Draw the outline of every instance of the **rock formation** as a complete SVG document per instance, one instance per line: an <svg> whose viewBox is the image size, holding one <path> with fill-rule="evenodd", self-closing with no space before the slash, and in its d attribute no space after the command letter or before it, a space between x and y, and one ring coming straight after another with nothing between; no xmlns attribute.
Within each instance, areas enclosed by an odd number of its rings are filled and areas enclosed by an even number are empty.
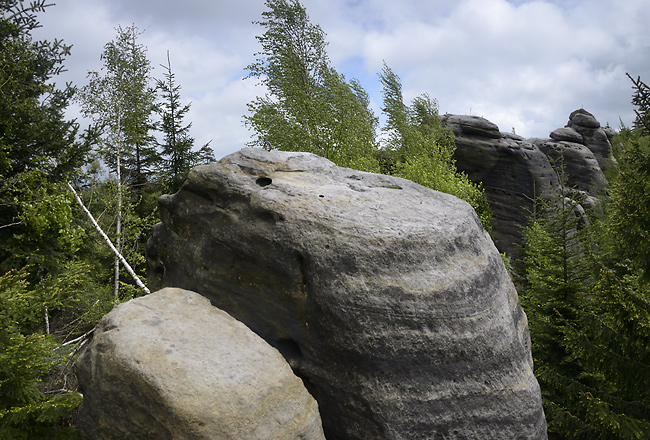
<svg viewBox="0 0 650 440"><path fill-rule="evenodd" d="M559 190L560 181L553 167L561 157L564 164L567 187L579 192L585 199L585 207L593 207L606 184L606 180L603 171L611 160L611 139L614 133L611 129L602 127L591 113L581 109L571 113L567 125L550 133L550 139L525 139L520 136L499 131L498 127L486 119L475 116L443 115L442 122L454 131L457 149L455 156L457 167L468 175L472 181L482 183L494 215L493 232L494 241L499 250L515 257L519 255L517 244L521 243L521 227L525 225L535 197L552 198Z"/></svg>
<svg viewBox="0 0 650 440"><path fill-rule="evenodd" d="M324 439L317 404L291 370L280 354L242 324L211 305L207 299L195 293L178 289L166 289L119 305L99 322L90 344L77 361L78 378L84 397L78 424L87 439L172 439L176 440L225 439L275 440L280 439L312 440Z"/></svg>
<svg viewBox="0 0 650 440"><path fill-rule="evenodd" d="M533 197L540 196L551 197L558 184L557 176L546 155L537 146L514 134L501 133L496 125L480 117L474 116L444 115L441 120L454 131L456 146L455 158L458 169L466 173L472 181L482 183L493 214L493 229L492 234L495 244L500 251L512 256L518 255L516 244L521 242L521 225L525 225L531 208ZM475 126L488 126L492 126L489 135L476 131Z"/></svg>
<svg viewBox="0 0 650 440"><path fill-rule="evenodd" d="M246 325L279 350L318 402L327 439L546 439L546 427L539 388L533 375L527 320L519 305L517 293L491 240L468 203L402 179L339 168L327 160L310 154L246 149L221 159L218 163L193 169L179 193L160 197L162 223L157 225L148 246L152 287L174 286L194 290Z"/></svg>

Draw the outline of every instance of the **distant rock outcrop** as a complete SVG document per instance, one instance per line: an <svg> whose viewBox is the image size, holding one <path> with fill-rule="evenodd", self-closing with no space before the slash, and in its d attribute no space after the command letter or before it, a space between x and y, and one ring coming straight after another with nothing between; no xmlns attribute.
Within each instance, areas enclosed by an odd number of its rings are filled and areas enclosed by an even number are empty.
<svg viewBox="0 0 650 440"><path fill-rule="evenodd" d="M160 440L245 439L254 440L267 439L324 440L317 404L291 370L281 355L241 323L211 305L207 299L195 293L178 289L166 289L119 305L99 322L90 344L77 361L78 378L84 395L78 424L86 439L153 439Z"/></svg>
<svg viewBox="0 0 650 440"><path fill-rule="evenodd" d="M593 207L607 183L603 171L611 160L611 139L614 134L613 130L602 127L591 113L581 109L572 112L566 126L550 132L550 139L537 138L526 140L520 136L499 131L498 127L486 119L474 116L444 115L441 121L454 131L457 149L455 156L457 167L468 175L472 181L482 183L494 215L493 236L497 248L511 256L519 256L518 244L522 242L521 229L526 223L533 206L533 198L540 196L551 199L559 190L559 179L553 166L562 156L567 180L567 187L580 192L585 199L585 207Z"/></svg>
<svg viewBox="0 0 650 440"><path fill-rule="evenodd" d="M513 256L519 255L516 243L521 243L521 225L526 224L533 198L539 195L550 197L558 186L557 175L551 165L547 156L537 146L514 134L500 133L497 126L482 118L475 116L443 115L442 123L450 126L454 132L456 145L455 159L458 169L466 173L472 181L482 183L493 214L493 230L492 234L495 244L499 250ZM493 127L489 136L479 135L472 127L476 125L484 126L489 123Z"/></svg>
<svg viewBox="0 0 650 440"><path fill-rule="evenodd" d="M539 387L533 375L528 327L515 290L498 253L471 207L466 202L401 179L340 168L325 159L309 154L245 149L211 165L194 168L179 193L160 197L162 223L156 226L148 247L153 287L176 286L194 290L246 325L279 350L317 400L327 439L546 439L546 428Z"/></svg>

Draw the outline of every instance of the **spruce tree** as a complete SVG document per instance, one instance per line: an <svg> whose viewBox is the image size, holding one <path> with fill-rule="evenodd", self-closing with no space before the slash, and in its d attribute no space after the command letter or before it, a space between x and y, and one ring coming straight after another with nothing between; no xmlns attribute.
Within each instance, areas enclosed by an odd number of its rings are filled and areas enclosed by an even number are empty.
<svg viewBox="0 0 650 440"><path fill-rule="evenodd" d="M193 151L194 139L190 136L189 131L192 125L191 123L185 124L184 119L190 110L191 104L182 105L180 91L181 87L176 83L168 51L167 55L168 65L160 65L165 69L164 80L156 79L157 89L162 95L157 107L157 111L161 118L160 129L165 137L161 147L161 164L160 171L163 187L163 191L174 192L178 190L185 179L191 168L199 164L214 161L213 151L209 148L209 142L198 151Z"/></svg>
<svg viewBox="0 0 650 440"><path fill-rule="evenodd" d="M642 439L650 436L650 303L648 299L648 287L627 263L629 259L617 253L616 237L611 231L610 203L605 204L603 216L592 214L588 220L577 208L580 201L563 185L557 197L549 201L541 200L524 234L525 243L523 257L526 283L520 297L529 320L536 377L540 383L549 430L565 439L589 440L624 439ZM560 182L564 182L562 168L559 169Z"/></svg>
<svg viewBox="0 0 650 440"><path fill-rule="evenodd" d="M63 183L75 173L85 161L89 147L87 143L78 141L79 132L77 123L65 119L64 112L74 92L74 87L68 85L60 90L52 81L62 69L65 58L70 52L70 47L57 40L53 42L33 40L31 33L38 26L37 14L44 11L47 6L45 1L34 1L29 6L18 0L6 0L0 3L0 245L0 270L18 269L28 262L33 263L32 272L46 273L57 266L66 243L73 245L79 234L71 224L71 200Z"/></svg>
<svg viewBox="0 0 650 440"><path fill-rule="evenodd" d="M526 284L520 296L522 305L528 317L536 376L540 384L549 431L565 436L582 428L587 429L582 413L580 397L583 390L596 388L599 384L585 374L582 362L575 357L565 340L566 332L578 323L587 292L590 270L583 257L588 237L587 230L581 227L580 198L565 186L567 181L560 154L556 167L560 183L558 195L549 201L538 197L528 225L524 230L524 241L522 261Z"/></svg>
<svg viewBox="0 0 650 440"><path fill-rule="evenodd" d="M39 26L37 16L49 7L44 0L36 0L27 4L19 0L2 0L0 6L0 437L8 439L64 439L81 438L69 422L72 411L82 398L63 377L70 377L70 371L65 369L73 345L63 346L57 341L84 329L83 318L72 304L88 299L96 293L84 274L72 268L71 261L81 244L82 233L73 220L73 204L64 182L79 174L79 169L86 161L89 144L78 140L78 125L65 119L64 112L74 92L74 87L57 88L53 82L71 48L60 42L34 41L32 31ZM54 283L72 278L84 285L75 287ZM69 325L76 321L80 328Z"/></svg>
<svg viewBox="0 0 650 440"><path fill-rule="evenodd" d="M617 141L622 146L618 152L616 173L610 178L611 184L609 188L611 204L610 209L611 214L610 223L612 231L616 236L624 254L646 279L650 279L650 210L650 88L640 78L635 80L630 77L633 82L634 93L632 102L637 106L635 110L637 115L633 130L623 129Z"/></svg>

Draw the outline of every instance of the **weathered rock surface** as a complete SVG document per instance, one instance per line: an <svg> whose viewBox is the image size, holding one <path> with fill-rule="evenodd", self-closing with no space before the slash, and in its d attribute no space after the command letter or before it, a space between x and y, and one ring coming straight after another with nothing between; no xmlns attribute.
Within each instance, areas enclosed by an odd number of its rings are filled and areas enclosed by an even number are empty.
<svg viewBox="0 0 650 440"><path fill-rule="evenodd" d="M193 439L273 440L282 439L324 439L317 404L277 351L235 319L211 305L207 299L195 293L178 289L165 289L150 295L119 305L100 321L89 346L77 361L78 376L84 397L80 413L79 426L87 439Z"/></svg>
<svg viewBox="0 0 650 440"><path fill-rule="evenodd" d="M564 141L576 143L583 143L585 138L573 128L565 127L563 128L559 128L550 133L550 139L557 141Z"/></svg>
<svg viewBox="0 0 650 440"><path fill-rule="evenodd" d="M601 169L604 170L608 165L611 158L611 146L608 129L602 127L593 115L584 109L580 109L571 113L566 127L572 128L583 136L583 140L582 144L586 146L592 151L598 162Z"/></svg>
<svg viewBox="0 0 650 440"><path fill-rule="evenodd" d="M585 207L594 207L602 190L606 187L607 181L595 155L587 146L580 144L566 141L554 142L550 140L541 141L536 139L532 141L549 159L553 163L563 163L566 182L566 186L581 193L584 198L584 203Z"/></svg>
<svg viewBox="0 0 650 440"><path fill-rule="evenodd" d="M495 244L500 251L516 257L519 252L516 244L521 242L521 225L525 225L535 197L540 196L551 197L558 184L557 176L547 156L535 145L518 136L502 132L499 138L495 138L494 134L488 137L476 135L476 131L459 130L458 127L466 126L475 121L484 119L473 116L443 115L442 123L450 126L454 132L456 145L455 159L459 170L465 172L472 181L482 183L493 214L493 230L492 234ZM482 120L480 125L486 125Z"/></svg>
<svg viewBox="0 0 650 440"><path fill-rule="evenodd" d="M563 158L568 187L579 191L585 198L585 207L593 207L607 183L603 170L611 161L611 139L614 133L611 129L602 127L593 115L584 109L573 111L566 126L550 132L550 139L525 139L519 136L499 131L496 125L482 118L474 116L444 115L441 121L454 131L457 149L455 156L457 167L473 181L482 183L494 215L493 228L494 241L499 250L515 257L519 256L518 244L522 242L521 227L525 225L535 197L552 198L559 190L560 181L552 165L558 163L559 157ZM484 127L491 127L488 134Z"/></svg>
<svg viewBox="0 0 650 440"><path fill-rule="evenodd" d="M527 321L497 250L469 205L451 196L439 193L405 180L337 167L327 160L310 154L245 149L211 165L194 168L179 193L160 198L162 223L157 225L148 246L153 285L182 287L198 291L279 349L317 400L327 439L546 439L546 429L539 388L533 375Z"/></svg>

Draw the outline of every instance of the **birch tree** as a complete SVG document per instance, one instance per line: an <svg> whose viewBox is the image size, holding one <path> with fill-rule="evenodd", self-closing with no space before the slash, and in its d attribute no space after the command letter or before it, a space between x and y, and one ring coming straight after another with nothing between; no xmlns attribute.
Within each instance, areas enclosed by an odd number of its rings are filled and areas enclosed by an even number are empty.
<svg viewBox="0 0 650 440"><path fill-rule="evenodd" d="M255 61L247 67L250 77L259 79L269 92L248 105L251 115L245 117L245 124L256 133L258 137L250 144L289 151L308 151L327 158L339 165L370 171L378 171L375 136L377 120L370 108L368 95L355 80L348 81L331 66L327 55L325 34L319 25L311 23L305 8L296 0L266 0L268 10L262 13L263 20L255 22L266 30L257 38L262 47Z"/></svg>
<svg viewBox="0 0 650 440"><path fill-rule="evenodd" d="M124 242L124 231L125 203L130 203L131 191L138 185L143 184L148 166L157 159L155 150L151 147L152 141L149 131L152 126L150 119L154 108L155 92L150 86L152 69L146 54L146 48L136 41L142 33L135 25L126 28L118 27L116 39L106 44L100 58L103 62L102 72L88 72L89 83L81 89L78 97L84 116L89 117L101 128L103 134L98 151L101 158L108 166L114 178L116 192L115 197L116 208L115 225L115 247L119 254L123 254ZM114 266L114 297L118 300L120 281L120 259L116 256Z"/></svg>

